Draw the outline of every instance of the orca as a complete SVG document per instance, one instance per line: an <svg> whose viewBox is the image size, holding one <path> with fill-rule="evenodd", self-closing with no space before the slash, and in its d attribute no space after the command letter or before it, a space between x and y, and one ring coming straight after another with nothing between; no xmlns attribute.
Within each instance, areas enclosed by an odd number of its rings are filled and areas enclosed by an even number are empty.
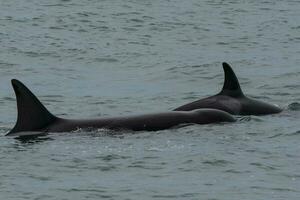
<svg viewBox="0 0 300 200"><path fill-rule="evenodd" d="M14 127L7 135L10 136L25 136L38 133L61 132L68 132L75 131L79 129L98 129L100 128L116 130L149 131L154 131L166 129L179 125L198 124L204 124L224 122L233 122L237 120L226 112L214 109L199 109L192 111L172 111L157 113L138 115L98 118L100 119L85 119L81 120L71 119L65 119L55 116L49 112L46 108L38 99L24 84L14 78L11 82L16 96L18 116L17 117L17 121Z"/></svg>
<svg viewBox="0 0 300 200"><path fill-rule="evenodd" d="M174 109L174 111L189 111L202 108L210 108L222 110L227 112L233 115L262 115L273 114L281 112L282 110L278 105L271 104L254 99L245 96L241 89L239 82L235 74L230 65L224 62L222 63L225 76L224 84L222 90L218 94L189 103Z"/></svg>

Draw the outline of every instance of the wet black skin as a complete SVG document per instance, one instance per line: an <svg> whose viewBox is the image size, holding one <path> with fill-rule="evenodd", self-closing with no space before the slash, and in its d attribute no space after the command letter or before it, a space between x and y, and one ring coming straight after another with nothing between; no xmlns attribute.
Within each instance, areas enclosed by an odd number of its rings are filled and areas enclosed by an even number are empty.
<svg viewBox="0 0 300 200"><path fill-rule="evenodd" d="M234 115L263 115L279 113L283 110L276 105L264 102L250 98L244 95L240 87L239 82L234 72L231 67L227 63L223 63L223 67L225 75L225 79L222 91L218 94L213 96L201 99L184 105L173 110L176 111L189 111L202 108L210 108L222 110Z"/></svg>
<svg viewBox="0 0 300 200"><path fill-rule="evenodd" d="M20 81L13 79L12 83L16 96L17 101L18 115L16 124L12 130L6 135L15 136L23 136L27 134L33 134L36 132L68 132L86 128L103 128L116 130L125 129L135 131L154 131L166 129L183 124L204 124L224 122L234 122L235 120L231 115L223 111L212 109L198 109L191 111L173 111L140 115L111 117L95 119L85 119L81 120L67 119L60 118L55 116L48 111L31 91L23 84Z"/></svg>

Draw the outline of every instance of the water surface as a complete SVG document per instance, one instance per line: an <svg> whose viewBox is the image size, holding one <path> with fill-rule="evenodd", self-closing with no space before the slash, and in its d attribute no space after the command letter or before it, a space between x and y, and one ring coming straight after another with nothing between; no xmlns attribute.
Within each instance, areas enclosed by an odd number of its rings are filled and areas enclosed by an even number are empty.
<svg viewBox="0 0 300 200"><path fill-rule="evenodd" d="M56 0L52 1L38 0L20 1L13 0L0 2L0 187L0 199L187 199L250 199L298 199L300 195L300 130L299 126L300 106L300 58L299 15L300 3L296 1L219 1L215 0L199 1L139 1ZM285 111L279 115L242 117L237 123L186 127L155 132L122 132L115 136L104 130L50 135L33 141L21 141L3 136L14 125L16 118L16 101L9 79L16 78L22 81L36 94L52 113L61 117L80 118L134 114L170 110L191 101L217 93L222 86L223 76L221 65L225 61L232 65L246 94L252 97L284 107Z"/></svg>

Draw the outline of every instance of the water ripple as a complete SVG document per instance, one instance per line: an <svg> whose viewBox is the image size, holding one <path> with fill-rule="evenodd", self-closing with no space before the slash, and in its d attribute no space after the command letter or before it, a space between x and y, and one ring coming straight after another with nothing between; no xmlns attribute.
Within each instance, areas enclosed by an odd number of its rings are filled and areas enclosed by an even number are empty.
<svg viewBox="0 0 300 200"><path fill-rule="evenodd" d="M299 111L300 109L300 103L296 102L294 102L288 105L288 109L294 111Z"/></svg>
<svg viewBox="0 0 300 200"><path fill-rule="evenodd" d="M287 136L299 136L300 134L300 130L287 134Z"/></svg>
<svg viewBox="0 0 300 200"><path fill-rule="evenodd" d="M212 160L208 160L201 162L206 165L217 166L222 166L222 167L226 166L230 164L235 164L231 162L226 160L218 159L214 159Z"/></svg>
<svg viewBox="0 0 300 200"><path fill-rule="evenodd" d="M276 166L268 165L256 162L252 163L249 164L257 167L261 169L263 169L267 171L271 171L278 170L278 167Z"/></svg>
<svg viewBox="0 0 300 200"><path fill-rule="evenodd" d="M0 12L0 116L0 180L1 199L216 199L297 199L299 195L299 137L300 133L298 124L300 105L299 80L299 1L241 1L200 0L182 1L128 1L66 0L44 1L34 0L20 1L1 1ZM3 136L12 127L16 117L16 104L9 81L13 77L21 79L42 92L40 99L50 105L63 99L67 104L53 106L62 116L80 115L97 117L147 112L152 109L159 111L171 110L175 104L197 100L202 96L211 95L222 86L224 77L221 64L224 60L231 63L239 79L244 92L253 94L255 98L287 105L287 109L278 115L262 116L239 116L239 122L221 125L196 126L155 132L117 132L101 129L94 131L81 129L71 133L56 133L30 140L17 140ZM77 113L84 109L87 113ZM50 94L65 94L60 96Z"/></svg>

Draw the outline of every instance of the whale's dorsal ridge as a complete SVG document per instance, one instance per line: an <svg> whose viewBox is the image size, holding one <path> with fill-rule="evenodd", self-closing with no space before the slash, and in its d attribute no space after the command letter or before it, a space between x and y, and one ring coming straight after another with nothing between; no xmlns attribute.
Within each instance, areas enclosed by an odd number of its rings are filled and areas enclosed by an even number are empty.
<svg viewBox="0 0 300 200"><path fill-rule="evenodd" d="M38 136L43 135L49 132L69 132L81 129L88 129L93 128L97 129L101 128L115 130L123 130L121 129L136 131L154 131L166 129L182 124L205 124L223 122L233 122L236 120L231 115L223 111L212 109L200 109L188 112L179 112L172 111L168 112L152 113L148 114L119 117L110 117L94 119L82 119L84 120L76 119L75 120L69 119L65 119L56 117L49 112L36 97L24 84L19 81L14 79L12 83L16 95L18 115L17 121L15 127L6 135L13 136L17 136L25 139Z"/></svg>
<svg viewBox="0 0 300 200"><path fill-rule="evenodd" d="M223 67L225 78L223 88L218 94L211 96L186 104L174 109L176 111L189 111L202 108L212 108L222 110L235 115L262 115L278 113L283 110L277 106L257 100L250 98L243 94L238 80L235 74L230 65L224 62Z"/></svg>
<svg viewBox="0 0 300 200"><path fill-rule="evenodd" d="M16 132L25 131L31 131L38 130L43 128L52 122L57 118L48 111L38 99L24 84L19 81L15 79L12 79L11 81L13 88L15 92L17 103L17 109L18 113L17 122L13 129L8 133L8 135Z"/></svg>
<svg viewBox="0 0 300 200"><path fill-rule="evenodd" d="M238 80L234 72L229 64L225 62L223 62L222 65L223 65L224 75L225 78L223 87L219 95L225 95L235 97L240 97L244 96L243 92L242 91Z"/></svg>

